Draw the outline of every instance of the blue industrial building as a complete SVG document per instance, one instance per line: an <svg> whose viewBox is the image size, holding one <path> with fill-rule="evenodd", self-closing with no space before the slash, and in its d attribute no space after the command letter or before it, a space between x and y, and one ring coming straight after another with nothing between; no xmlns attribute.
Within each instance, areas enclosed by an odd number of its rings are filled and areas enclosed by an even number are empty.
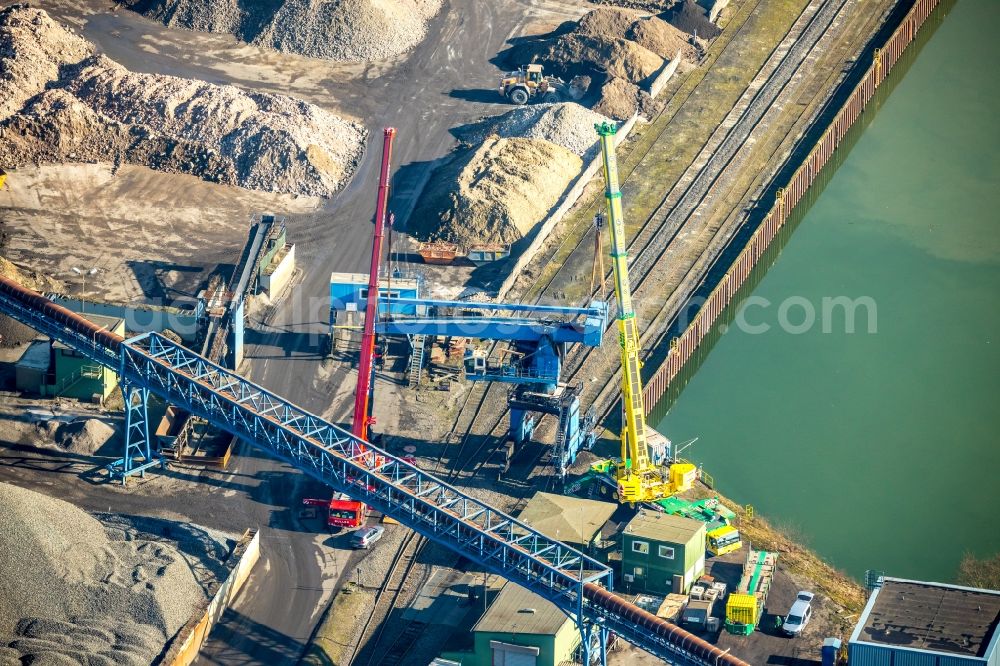
<svg viewBox="0 0 1000 666"><path fill-rule="evenodd" d="M1000 630L1000 591L885 577L871 595L850 639L849 646L849 663L853 666L1000 666Z"/></svg>
<svg viewBox="0 0 1000 666"><path fill-rule="evenodd" d="M330 285L331 323L333 323L338 311L363 312L368 295L369 274L365 273L339 273L335 272L331 274ZM421 313L415 304L393 304L392 301L399 298L416 299L420 297L420 278L412 276L384 276L379 279L380 306L381 312L390 312L394 314L414 315Z"/></svg>

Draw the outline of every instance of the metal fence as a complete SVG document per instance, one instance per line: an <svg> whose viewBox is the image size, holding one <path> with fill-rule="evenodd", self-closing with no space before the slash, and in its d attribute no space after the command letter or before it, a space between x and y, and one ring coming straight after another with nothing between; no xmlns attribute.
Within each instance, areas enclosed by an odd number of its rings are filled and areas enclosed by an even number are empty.
<svg viewBox="0 0 1000 666"><path fill-rule="evenodd" d="M649 411L667 391L672 382L710 331L717 318L730 303L806 191L812 184L869 102L935 7L939 4L939 0L918 0L883 47L875 51L872 65L852 92L815 146L792 176L788 184L777 192L775 204L706 301L691 323L680 336L671 340L668 354L658 369L645 384L644 397L646 407Z"/></svg>

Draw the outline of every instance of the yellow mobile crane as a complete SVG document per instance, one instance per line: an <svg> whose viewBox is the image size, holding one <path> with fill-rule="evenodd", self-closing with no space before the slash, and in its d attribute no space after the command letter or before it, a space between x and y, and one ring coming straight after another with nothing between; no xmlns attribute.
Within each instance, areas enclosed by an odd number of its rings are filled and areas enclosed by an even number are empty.
<svg viewBox="0 0 1000 666"><path fill-rule="evenodd" d="M615 291L618 307L618 323L623 373L622 391L624 422L621 434L621 460L616 463L616 473L619 501L631 503L655 501L672 495L676 488L663 475L660 467L651 460L646 425L639 353L640 337L632 301L627 262L627 249L623 214L619 187L614 138L617 127L612 123L605 122L595 125L601 143L606 187L605 193L611 240L611 253Z"/></svg>

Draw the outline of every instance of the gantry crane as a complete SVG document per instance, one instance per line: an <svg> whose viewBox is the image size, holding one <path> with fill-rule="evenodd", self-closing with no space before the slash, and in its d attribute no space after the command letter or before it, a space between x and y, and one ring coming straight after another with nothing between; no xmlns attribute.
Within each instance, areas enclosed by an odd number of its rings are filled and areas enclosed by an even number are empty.
<svg viewBox="0 0 1000 666"><path fill-rule="evenodd" d="M605 193L611 241L611 253L615 292L618 308L617 316L622 363L622 393L624 420L621 436L621 459L617 464L616 472L619 500L630 503L654 501L672 495L672 487L650 455L646 426L639 353L640 337L630 289L627 261L627 249L623 214L619 187L614 138L617 127L612 123L605 122L594 126L598 133L602 151L606 188Z"/></svg>

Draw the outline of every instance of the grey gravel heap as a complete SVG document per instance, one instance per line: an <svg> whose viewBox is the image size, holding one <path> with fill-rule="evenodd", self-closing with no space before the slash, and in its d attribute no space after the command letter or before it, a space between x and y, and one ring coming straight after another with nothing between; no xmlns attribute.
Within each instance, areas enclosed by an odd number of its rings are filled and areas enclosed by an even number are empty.
<svg viewBox="0 0 1000 666"><path fill-rule="evenodd" d="M211 536L191 526L152 519L106 518L107 524L71 504L7 484L0 484L0 512L4 517L0 543L0 665L28 663L129 664L150 664L208 596L206 590L213 577L223 574L221 561L228 549ZM159 530L172 524L172 541L159 538L147 531L155 526Z"/></svg>
<svg viewBox="0 0 1000 666"><path fill-rule="evenodd" d="M597 135L593 125L609 120L605 116L587 109L579 104L569 103L543 104L518 107L500 116L486 118L459 131L460 139L471 144L480 144L488 135L495 134L503 138L518 137L546 140L563 147L581 157L593 152L597 145Z"/></svg>
<svg viewBox="0 0 1000 666"><path fill-rule="evenodd" d="M245 43L302 55L339 61L364 61L385 59L404 53L420 42L427 32L427 21L440 10L441 0L337 0L325 2L313 2L309 0L282 0L266 3L238 0L125 0L126 7L169 26L209 32L232 34Z"/></svg>

